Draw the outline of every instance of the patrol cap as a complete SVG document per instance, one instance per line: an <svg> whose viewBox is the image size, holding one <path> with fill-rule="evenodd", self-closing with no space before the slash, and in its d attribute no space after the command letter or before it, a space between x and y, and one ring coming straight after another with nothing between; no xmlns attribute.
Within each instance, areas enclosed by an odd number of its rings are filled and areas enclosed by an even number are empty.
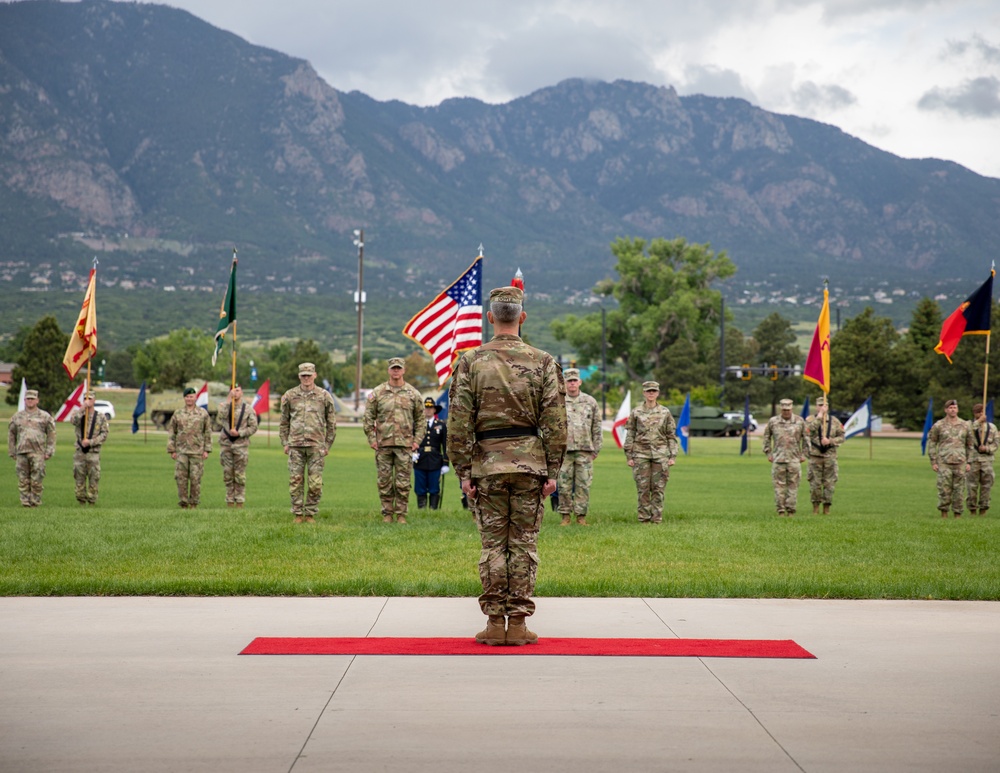
<svg viewBox="0 0 1000 773"><path fill-rule="evenodd" d="M33 389L29 389L25 391L25 399L38 399L38 391Z"/></svg>
<svg viewBox="0 0 1000 773"><path fill-rule="evenodd" d="M193 395L197 393L195 389L191 387L186 387L183 392L183 396Z"/></svg>
<svg viewBox="0 0 1000 773"><path fill-rule="evenodd" d="M314 364L310 362L304 362L299 365L298 370L298 375L304 375L308 374L315 375L316 373L316 369Z"/></svg>
<svg viewBox="0 0 1000 773"><path fill-rule="evenodd" d="M953 399L952 399L945 401L944 407L947 408L953 405L958 405L957 400Z"/></svg>
<svg viewBox="0 0 1000 773"><path fill-rule="evenodd" d="M519 304L523 304L524 292L519 288L510 286L493 289L490 293L489 300L490 303L496 302L500 303Z"/></svg>
<svg viewBox="0 0 1000 773"><path fill-rule="evenodd" d="M573 380L581 380L579 369L573 368L568 369L564 370L564 378L566 381Z"/></svg>
<svg viewBox="0 0 1000 773"><path fill-rule="evenodd" d="M821 396L817 398L816 402L816 406L827 405L827 401L825 397L826 396Z"/></svg>
<svg viewBox="0 0 1000 773"><path fill-rule="evenodd" d="M779 401L779 405L781 409L792 409L794 404L792 400L788 398L784 398Z"/></svg>
<svg viewBox="0 0 1000 773"><path fill-rule="evenodd" d="M643 391L650 391L654 390L659 391L659 383L655 381L645 381L642 385Z"/></svg>
<svg viewBox="0 0 1000 773"><path fill-rule="evenodd" d="M93 391L89 391L84 394L84 399L96 399L96 393Z"/></svg>
<svg viewBox="0 0 1000 773"><path fill-rule="evenodd" d="M402 368L405 367L405 362L403 358L397 357L393 357L388 360L388 367L391 368L398 367Z"/></svg>

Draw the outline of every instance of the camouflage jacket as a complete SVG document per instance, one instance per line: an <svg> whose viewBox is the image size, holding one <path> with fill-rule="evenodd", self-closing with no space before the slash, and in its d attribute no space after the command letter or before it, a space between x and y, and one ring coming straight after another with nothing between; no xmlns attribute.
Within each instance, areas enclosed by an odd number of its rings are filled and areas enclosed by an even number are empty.
<svg viewBox="0 0 1000 773"><path fill-rule="evenodd" d="M779 415L770 418L765 428L763 439L763 451L765 455L771 458L774 463L781 464L800 462L807 457L806 422L799 416L793 414L787 421Z"/></svg>
<svg viewBox="0 0 1000 773"><path fill-rule="evenodd" d="M677 457L678 441L676 434L676 423L669 409L658 404L649 409L643 404L632 410L625 424L626 435L623 449L628 460L650 459L662 462Z"/></svg>
<svg viewBox="0 0 1000 773"><path fill-rule="evenodd" d="M566 448L567 426L564 383L561 370L552 356L523 342L518 335L495 335L490 342L466 353L456 364L449 396L450 405L447 426L450 460L460 479L476 479L494 474L523 473L553 479L557 477ZM511 437L477 438L478 433L523 428L526 434Z"/></svg>
<svg viewBox="0 0 1000 773"><path fill-rule="evenodd" d="M929 433L927 449L931 465L940 464L965 464L969 461L974 441L974 434L971 430L969 422L957 418L953 423L946 418L938 421L933 425Z"/></svg>
<svg viewBox="0 0 1000 773"><path fill-rule="evenodd" d="M316 387L307 391L298 386L289 390L282 395L280 407L279 440L282 446L299 447L322 447L328 451L336 438L336 408L333 398L326 390Z"/></svg>
<svg viewBox="0 0 1000 773"><path fill-rule="evenodd" d="M400 446L413 447L415 430L423 420L423 397L417 389L404 382L401 386L395 387L385 382L374 388L368 396L363 419L363 428L370 444L377 441L379 448Z"/></svg>
<svg viewBox="0 0 1000 773"><path fill-rule="evenodd" d="M109 424L105 415L99 411L93 411L87 418L86 425L86 436L90 443L86 448L81 445L81 441L84 437L84 410L77 410L72 414L70 419L75 428L75 452L83 454L93 453L98 454L109 433Z"/></svg>
<svg viewBox="0 0 1000 773"><path fill-rule="evenodd" d="M167 452L193 455L212 452L211 418L206 410L200 407L196 406L190 409L184 407L174 413L167 424L168 436Z"/></svg>
<svg viewBox="0 0 1000 773"><path fill-rule="evenodd" d="M250 437L258 431L258 420L255 412L248 401L243 400L235 412L235 433L239 436L232 440L227 432L231 430L231 420L232 407L230 400L226 400L220 404L216 419L216 424L220 431L219 438L220 447L240 447L249 445Z"/></svg>
<svg viewBox="0 0 1000 773"><path fill-rule="evenodd" d="M837 458L837 449L845 440L845 432L842 422L834 416L828 415L820 421L819 417L813 415L806 422L806 430L809 456L819 458ZM822 444L822 438L825 432L830 444L824 448Z"/></svg>
<svg viewBox="0 0 1000 773"><path fill-rule="evenodd" d="M982 422L970 421L970 429L973 436L969 459L970 462L981 461L991 463L995 454L1000 446L996 424L986 422L984 417ZM984 446L986 450L980 451L979 446Z"/></svg>
<svg viewBox="0 0 1000 773"><path fill-rule="evenodd" d="M37 408L32 411L25 410L16 412L10 421L8 439L9 456L13 457L19 454L40 454L50 458L54 453L56 445L56 433L55 424L50 414L43 410Z"/></svg>
<svg viewBox="0 0 1000 773"><path fill-rule="evenodd" d="M566 406L568 430L567 451L590 451L596 456L601 449L603 440L600 408L595 398L582 392L575 397L566 396Z"/></svg>

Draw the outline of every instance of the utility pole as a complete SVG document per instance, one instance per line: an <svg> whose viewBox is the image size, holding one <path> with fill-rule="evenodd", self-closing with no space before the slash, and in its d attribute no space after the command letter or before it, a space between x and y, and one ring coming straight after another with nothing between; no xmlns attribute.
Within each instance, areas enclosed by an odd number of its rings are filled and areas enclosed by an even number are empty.
<svg viewBox="0 0 1000 773"><path fill-rule="evenodd" d="M365 297L363 286L363 269L364 235L363 229L354 230L354 245L358 247L358 287L354 297L358 316L357 321L357 349L355 395L355 411L360 410L360 399L362 379L363 355L363 312Z"/></svg>

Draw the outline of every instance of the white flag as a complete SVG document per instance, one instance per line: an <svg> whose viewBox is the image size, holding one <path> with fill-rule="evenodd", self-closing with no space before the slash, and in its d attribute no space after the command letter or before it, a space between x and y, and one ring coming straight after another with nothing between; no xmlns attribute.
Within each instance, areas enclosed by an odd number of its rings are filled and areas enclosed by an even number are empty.
<svg viewBox="0 0 1000 773"><path fill-rule="evenodd" d="M53 418L55 422L64 422L69 420L74 410L78 408L82 408L85 391L87 384L86 380L77 386L55 414Z"/></svg>
<svg viewBox="0 0 1000 773"><path fill-rule="evenodd" d="M850 418L844 426L845 435L845 439L864 432L869 429L871 422L871 398L868 398L865 402Z"/></svg>
<svg viewBox="0 0 1000 773"><path fill-rule="evenodd" d="M26 381L23 377L20 391L18 405L18 411L22 411L25 410L25 397L27 389L26 385Z"/></svg>
<svg viewBox="0 0 1000 773"><path fill-rule="evenodd" d="M613 436L617 445L622 449L625 439L626 433L625 424L630 414L630 389L626 395L617 413L612 429Z"/></svg>

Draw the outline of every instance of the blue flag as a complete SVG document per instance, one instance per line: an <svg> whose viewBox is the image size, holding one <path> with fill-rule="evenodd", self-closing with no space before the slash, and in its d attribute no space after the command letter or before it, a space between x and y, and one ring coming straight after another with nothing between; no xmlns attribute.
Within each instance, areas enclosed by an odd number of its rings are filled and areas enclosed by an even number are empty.
<svg viewBox="0 0 1000 773"><path fill-rule="evenodd" d="M809 396L807 394L804 401L802 412L801 411L801 416L804 420L809 418L810 402Z"/></svg>
<svg viewBox="0 0 1000 773"><path fill-rule="evenodd" d="M929 434L934 422L933 411L933 397L931 397L929 401L928 408L923 429L923 433L921 443L922 455L925 455Z"/></svg>
<svg viewBox="0 0 1000 773"><path fill-rule="evenodd" d="M987 422L994 423L994 402L993 398L990 398L987 403L985 407L985 414Z"/></svg>
<svg viewBox="0 0 1000 773"><path fill-rule="evenodd" d="M139 429L138 418L146 412L146 382L143 380L140 390L135 408L133 413L132 434L138 433Z"/></svg>
<svg viewBox="0 0 1000 773"><path fill-rule="evenodd" d="M750 399L748 393L745 398L744 417L742 427L740 456L747 452L749 439L750 425Z"/></svg>
<svg viewBox="0 0 1000 773"><path fill-rule="evenodd" d="M845 435L845 439L866 432L870 433L872 418L872 411L871 396L864 403L849 419L844 425Z"/></svg>
<svg viewBox="0 0 1000 773"><path fill-rule="evenodd" d="M677 430L681 446L685 454L688 454L691 410L690 403L690 394L688 393L686 397L685 402L678 421Z"/></svg>

